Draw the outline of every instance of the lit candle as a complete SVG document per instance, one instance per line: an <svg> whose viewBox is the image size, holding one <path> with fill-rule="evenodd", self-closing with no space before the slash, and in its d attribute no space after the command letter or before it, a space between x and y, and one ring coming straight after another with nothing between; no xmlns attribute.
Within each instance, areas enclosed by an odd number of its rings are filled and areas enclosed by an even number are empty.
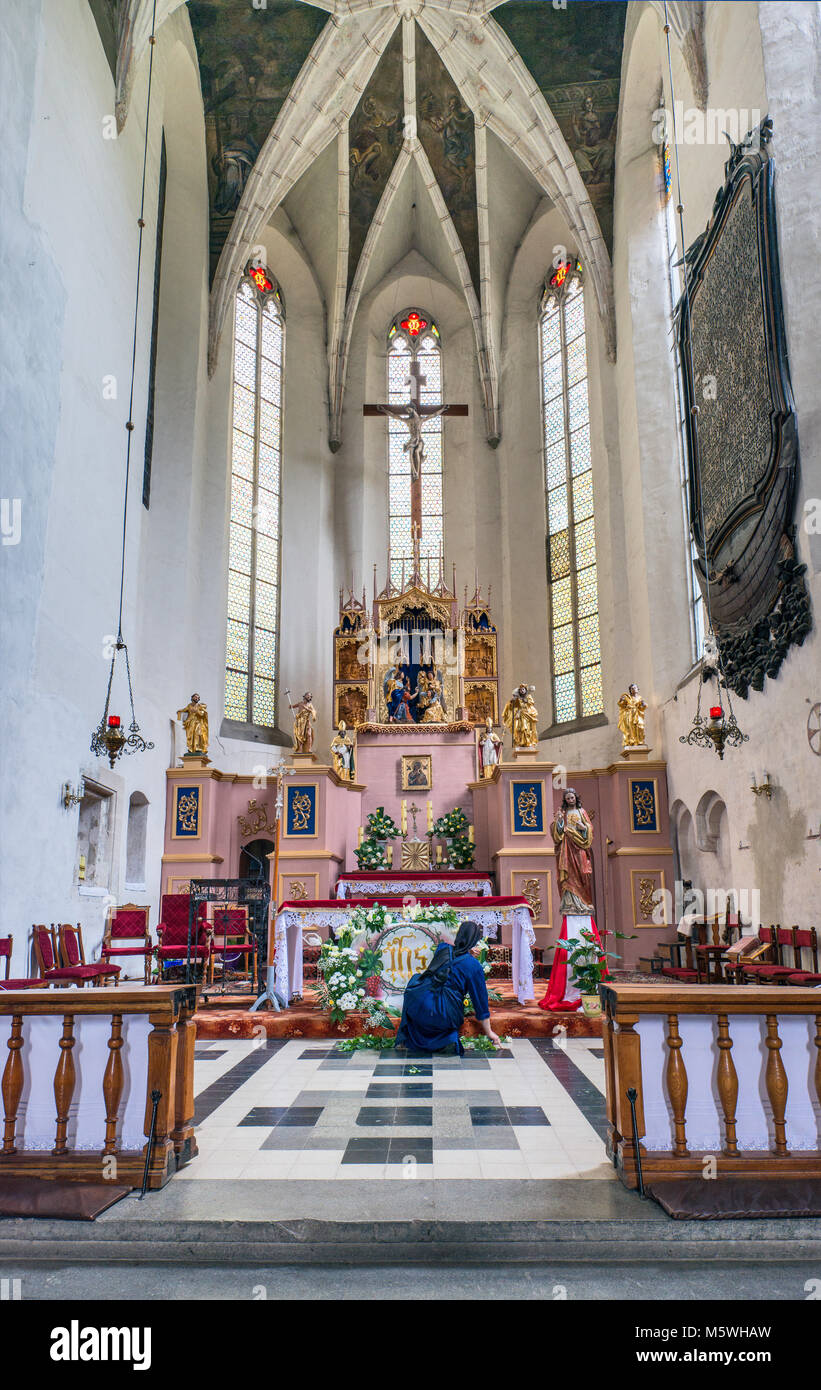
<svg viewBox="0 0 821 1390"><path fill-rule="evenodd" d="M364 836L363 827L360 825L358 829L358 834L357 847L361 847L363 840Z"/></svg>
<svg viewBox="0 0 821 1390"><path fill-rule="evenodd" d="M427 799L427 827L428 831L433 831L433 818L432 799Z"/></svg>
<svg viewBox="0 0 821 1390"><path fill-rule="evenodd" d="M121 723L120 717L116 715L109 715L108 720L108 726L112 728L119 728Z"/></svg>
<svg viewBox="0 0 821 1390"><path fill-rule="evenodd" d="M475 844L474 829L473 824L469 824L468 840L471 845Z"/></svg>
<svg viewBox="0 0 821 1390"><path fill-rule="evenodd" d="M404 798L401 803L401 832L404 837L407 833L407 802Z"/></svg>

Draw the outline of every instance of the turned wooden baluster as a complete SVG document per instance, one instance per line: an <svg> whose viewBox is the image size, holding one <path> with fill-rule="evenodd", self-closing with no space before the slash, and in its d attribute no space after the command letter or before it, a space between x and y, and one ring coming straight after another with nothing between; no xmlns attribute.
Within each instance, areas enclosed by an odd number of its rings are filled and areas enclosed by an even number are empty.
<svg viewBox="0 0 821 1390"><path fill-rule="evenodd" d="M731 1053L733 1042L729 1032L729 1023L727 1014L719 1014L717 1018L718 1032L717 1044L719 1051L717 1074L717 1085L725 1122L725 1139L724 1154L735 1156L738 1152L736 1129L736 1107L738 1095L738 1079Z"/></svg>
<svg viewBox="0 0 821 1390"><path fill-rule="evenodd" d="M816 1029L815 1044L817 1049L817 1053L814 1080L819 1106L821 1106L821 1014L816 1014Z"/></svg>
<svg viewBox="0 0 821 1390"><path fill-rule="evenodd" d="M12 1155L17 1152L14 1142L17 1114L23 1086L23 1067L20 1051L23 1045L22 1029L23 1015L13 1015L11 1032L8 1042L9 1053L3 1075L2 1090L5 1117L4 1128L3 1153Z"/></svg>
<svg viewBox="0 0 821 1390"><path fill-rule="evenodd" d="M113 1154L116 1150L116 1137L118 1113L124 1082L124 1073L121 1052L123 1046L122 1029L122 1014L113 1013L111 1023L111 1033L108 1041L109 1055L103 1079L103 1090L106 1113L106 1117L104 1154Z"/></svg>
<svg viewBox="0 0 821 1390"><path fill-rule="evenodd" d="M786 1138L785 1117L788 1088L787 1076L780 1054L782 1043L778 1030L777 1015L766 1015L767 1031L766 1045L768 1049L768 1057L766 1069L766 1087L773 1113L775 1137L775 1155L785 1157L788 1153Z"/></svg>
<svg viewBox="0 0 821 1390"><path fill-rule="evenodd" d="M75 1042L74 1031L74 1014L66 1014L63 1018L63 1031L60 1043L60 1055L54 1078L54 1091L57 1113L56 1143L52 1151L52 1155L63 1155L69 1152L66 1140L69 1111L75 1087L76 1076L72 1053Z"/></svg>
<svg viewBox="0 0 821 1390"><path fill-rule="evenodd" d="M678 1016L671 1013L668 1017L668 1058L666 1072L666 1084L673 1112L675 1137L674 1150L675 1156L688 1156L688 1149L686 1141L685 1118L688 1089L688 1081L686 1069L681 1054L682 1040L678 1030Z"/></svg>

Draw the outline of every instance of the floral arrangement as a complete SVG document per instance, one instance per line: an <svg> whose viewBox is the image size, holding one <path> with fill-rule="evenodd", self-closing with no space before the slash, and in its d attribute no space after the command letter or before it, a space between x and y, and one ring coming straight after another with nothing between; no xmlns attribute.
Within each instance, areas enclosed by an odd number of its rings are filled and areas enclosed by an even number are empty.
<svg viewBox="0 0 821 1390"><path fill-rule="evenodd" d="M457 807L440 818L434 824L433 831L435 835L452 839L461 838L467 838L469 823L465 813L461 808Z"/></svg>
<svg viewBox="0 0 821 1390"><path fill-rule="evenodd" d="M459 836L454 838L449 848L448 857L450 865L454 868L461 869L472 868L474 864L475 847L466 836Z"/></svg>
<svg viewBox="0 0 821 1390"><path fill-rule="evenodd" d="M395 839L400 835L400 830L390 816L386 814L384 807L380 807L369 815L366 822L367 834L370 839L382 840Z"/></svg>
<svg viewBox="0 0 821 1390"><path fill-rule="evenodd" d="M360 960L361 952L349 944L340 944L348 934L346 929L337 941L328 941L323 943L317 965L317 984L321 1007L328 1008L332 1022L343 1023L348 1013L361 1008L366 992L366 974Z"/></svg>
<svg viewBox="0 0 821 1390"><path fill-rule="evenodd" d="M351 914L348 920L348 929L351 933L352 939L364 933L366 936L381 932L394 925L394 916L386 907L378 905L370 907L358 907Z"/></svg>
<svg viewBox="0 0 821 1390"><path fill-rule="evenodd" d="M581 994L597 994L599 986L603 980L609 978L607 958L617 959L617 953L605 950L590 929L581 928L579 936L557 941L557 949L566 949L568 966L572 971L575 982ZM627 934L612 930L609 935L618 939L635 939L635 934Z"/></svg>
<svg viewBox="0 0 821 1390"><path fill-rule="evenodd" d="M434 923L442 926L447 933L455 935L460 925L460 919L457 913L453 908L439 904L424 906L414 904L404 908L402 913L401 920L406 922L421 923Z"/></svg>
<svg viewBox="0 0 821 1390"><path fill-rule="evenodd" d="M387 867L387 863L382 842L368 838L363 841L354 851L359 869L363 871L376 871Z"/></svg>

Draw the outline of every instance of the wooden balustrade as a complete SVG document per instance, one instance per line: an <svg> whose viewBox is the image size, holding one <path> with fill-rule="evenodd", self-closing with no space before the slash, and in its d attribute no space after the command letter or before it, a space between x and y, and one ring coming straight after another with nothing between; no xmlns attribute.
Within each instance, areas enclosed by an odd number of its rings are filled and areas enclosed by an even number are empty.
<svg viewBox="0 0 821 1390"><path fill-rule="evenodd" d="M146 1075L144 1096L129 1098L128 1105L139 1103L139 1123L147 1140L152 1114L151 1091L161 1092L149 1171L149 1188L161 1188L177 1168L195 1156L193 1076L196 992L193 987L154 986L136 989L0 991L0 1017L9 1018L8 1053L2 1077L4 1128L0 1165L0 1177L20 1176L117 1183L136 1187L142 1184L147 1144L123 1148L121 1131L125 1114L123 1103L127 1077ZM34 1077L27 1077L23 1053L32 1021L53 1018L54 1058L53 1089L56 1115L53 1148L28 1146L21 1105ZM70 1147L74 1118L79 1125L90 1089L83 1082L82 1021L90 1016L111 1018L100 1091L99 1146ZM129 1044L125 1019L142 1018L147 1029L136 1043ZM38 1034L37 1067L43 1067L44 1035Z"/></svg>
<svg viewBox="0 0 821 1390"><path fill-rule="evenodd" d="M603 1035L610 1151L624 1184L637 1187L637 1167L630 1109L626 1091L633 1086L637 1092L636 1112L642 1169L645 1179L703 1176L706 1158L713 1158L717 1180L732 1175L760 1178L821 1176L821 991L800 988L708 986L696 990L672 984L612 984L603 987ZM792 1074L785 1062L785 1037L789 1043L787 1019L806 1017L807 1037L799 1046L815 1045L815 1067L806 1068L804 1050L793 1054ZM768 1138L766 1147L752 1148L739 1140L739 1103L747 1102L746 1125L751 1132L753 1112ZM694 1129L707 1123L704 1100L713 1104L718 1145L700 1148ZM749 1031L741 1053L737 1036L740 1018L757 1020L761 1027L755 1033L756 1056L751 1055ZM803 1124L801 1146L790 1148L790 1099ZM688 1115L688 1101L698 1103L697 1124ZM648 1142L648 1117L652 1111L652 1142ZM687 1047L697 1030L698 1047Z"/></svg>

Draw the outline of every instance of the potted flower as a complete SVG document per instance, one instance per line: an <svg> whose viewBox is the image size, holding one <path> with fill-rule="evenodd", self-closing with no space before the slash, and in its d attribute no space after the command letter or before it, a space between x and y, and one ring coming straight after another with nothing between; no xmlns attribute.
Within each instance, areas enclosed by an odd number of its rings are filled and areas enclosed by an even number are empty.
<svg viewBox="0 0 821 1390"><path fill-rule="evenodd" d="M609 977L607 957L617 958L616 953L605 950L593 932L585 928L581 928L579 935L557 943L557 949L566 950L568 969L571 973L579 990L584 1014L589 1017L599 1017L602 1012L599 990L602 981ZM634 935L629 935L616 931L610 935L620 939L634 939Z"/></svg>

